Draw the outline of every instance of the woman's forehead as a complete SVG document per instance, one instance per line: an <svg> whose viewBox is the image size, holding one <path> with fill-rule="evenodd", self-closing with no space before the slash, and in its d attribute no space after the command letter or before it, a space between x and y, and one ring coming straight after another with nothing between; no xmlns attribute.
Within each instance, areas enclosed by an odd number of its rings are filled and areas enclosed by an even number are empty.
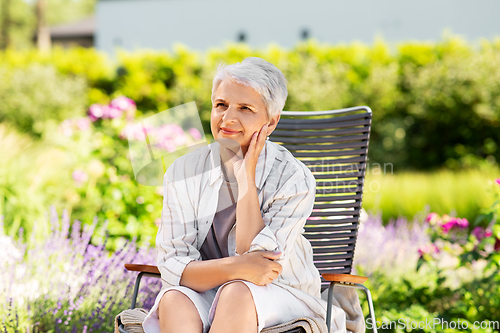
<svg viewBox="0 0 500 333"><path fill-rule="evenodd" d="M222 100L231 103L258 105L263 104L260 94L251 87L237 82L233 80L224 79L221 83L217 89L215 93L214 100Z"/></svg>

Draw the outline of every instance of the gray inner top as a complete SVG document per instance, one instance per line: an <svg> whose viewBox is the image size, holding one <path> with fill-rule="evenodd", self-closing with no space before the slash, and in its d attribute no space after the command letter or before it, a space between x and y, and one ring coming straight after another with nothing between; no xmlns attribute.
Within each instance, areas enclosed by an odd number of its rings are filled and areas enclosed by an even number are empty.
<svg viewBox="0 0 500 333"><path fill-rule="evenodd" d="M237 182L230 182L224 179L223 183L219 192L219 197L217 210L210 230L200 250L202 260L217 259L229 256L228 251L228 235L236 220L236 205L238 190L238 186Z"/></svg>

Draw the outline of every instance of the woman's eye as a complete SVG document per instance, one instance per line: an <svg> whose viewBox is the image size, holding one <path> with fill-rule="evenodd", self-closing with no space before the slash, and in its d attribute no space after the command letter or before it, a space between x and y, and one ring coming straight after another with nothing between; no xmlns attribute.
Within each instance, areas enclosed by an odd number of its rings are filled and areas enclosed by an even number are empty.
<svg viewBox="0 0 500 333"><path fill-rule="evenodd" d="M216 108L224 106L224 103L220 103L222 102L216 104Z"/></svg>

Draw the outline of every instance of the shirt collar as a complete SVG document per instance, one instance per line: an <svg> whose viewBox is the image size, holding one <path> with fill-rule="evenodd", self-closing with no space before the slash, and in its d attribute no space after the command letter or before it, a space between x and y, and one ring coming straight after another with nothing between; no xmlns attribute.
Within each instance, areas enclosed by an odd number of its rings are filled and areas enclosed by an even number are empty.
<svg viewBox="0 0 500 333"><path fill-rule="evenodd" d="M256 167L255 183L257 188L261 189L265 181L269 175L274 163L275 158L276 154L276 149L271 142L266 140L265 146L264 146L259 155ZM220 145L217 141L208 146L210 153L210 158L212 167L210 171L210 185L214 184L216 180L223 177L222 171L220 163Z"/></svg>

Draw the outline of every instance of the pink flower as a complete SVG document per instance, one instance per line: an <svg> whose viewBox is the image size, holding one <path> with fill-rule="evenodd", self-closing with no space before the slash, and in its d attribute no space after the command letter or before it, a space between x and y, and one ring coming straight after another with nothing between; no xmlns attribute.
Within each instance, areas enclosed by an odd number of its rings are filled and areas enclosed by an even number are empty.
<svg viewBox="0 0 500 333"><path fill-rule="evenodd" d="M465 218L455 218L454 221L455 221L455 225L459 227L460 228L464 229L468 227L469 225L469 223L467 219Z"/></svg>
<svg viewBox="0 0 500 333"><path fill-rule="evenodd" d="M59 129L63 134L64 135L70 137L68 136L72 136L73 133L72 122L71 120L64 120L61 124L59 128Z"/></svg>
<svg viewBox="0 0 500 333"><path fill-rule="evenodd" d="M108 113L108 118L112 119L120 117L122 114L122 110L112 106L110 107L109 107L107 111Z"/></svg>
<svg viewBox="0 0 500 333"><path fill-rule="evenodd" d="M441 225L441 228L444 233L448 233L455 225L456 224L452 221L448 221L450 222L446 222L445 224Z"/></svg>
<svg viewBox="0 0 500 333"><path fill-rule="evenodd" d="M103 105L102 108L102 119L108 119L110 114L111 108L109 105Z"/></svg>
<svg viewBox="0 0 500 333"><path fill-rule="evenodd" d="M494 181L500 186L500 178L499 178Z"/></svg>
<svg viewBox="0 0 500 333"><path fill-rule="evenodd" d="M75 122L76 127L81 131L85 131L89 129L90 127L90 122L88 118L78 118L80 119L76 119Z"/></svg>
<svg viewBox="0 0 500 333"><path fill-rule="evenodd" d="M90 106L88 110L88 115L92 122L94 122L99 119L103 117L104 115L103 105L95 103Z"/></svg>
<svg viewBox="0 0 500 333"><path fill-rule="evenodd" d="M433 212L429 214L428 215L425 220L427 222L436 221L439 217L440 216L436 213Z"/></svg>
<svg viewBox="0 0 500 333"><path fill-rule="evenodd" d="M128 138L128 133L133 129L134 125L132 124L127 124L122 130L119 135L119 138L123 140Z"/></svg>
<svg viewBox="0 0 500 333"><path fill-rule="evenodd" d="M431 243L431 244L424 245L419 248L418 251L419 255L421 256L425 254L430 254L439 252L439 250L435 244Z"/></svg>
<svg viewBox="0 0 500 333"><path fill-rule="evenodd" d="M190 128L188 131L188 133L192 136L195 141L196 139L196 141L201 139L202 137L202 136L199 130L195 128Z"/></svg>
<svg viewBox="0 0 500 333"><path fill-rule="evenodd" d="M86 172L80 169L76 169L72 174L72 177L75 182L78 185L76 186L81 186L88 178L88 176Z"/></svg>
<svg viewBox="0 0 500 333"><path fill-rule="evenodd" d="M113 108L115 108L121 111L124 111L132 107L135 107L135 102L131 99L124 96L120 96L115 98L111 101L110 106Z"/></svg>
<svg viewBox="0 0 500 333"><path fill-rule="evenodd" d="M463 229L468 228L469 224L468 220L464 218L459 218L451 217L453 218L449 218L448 222L444 223L441 227L444 233L448 233L452 228L457 227Z"/></svg>

